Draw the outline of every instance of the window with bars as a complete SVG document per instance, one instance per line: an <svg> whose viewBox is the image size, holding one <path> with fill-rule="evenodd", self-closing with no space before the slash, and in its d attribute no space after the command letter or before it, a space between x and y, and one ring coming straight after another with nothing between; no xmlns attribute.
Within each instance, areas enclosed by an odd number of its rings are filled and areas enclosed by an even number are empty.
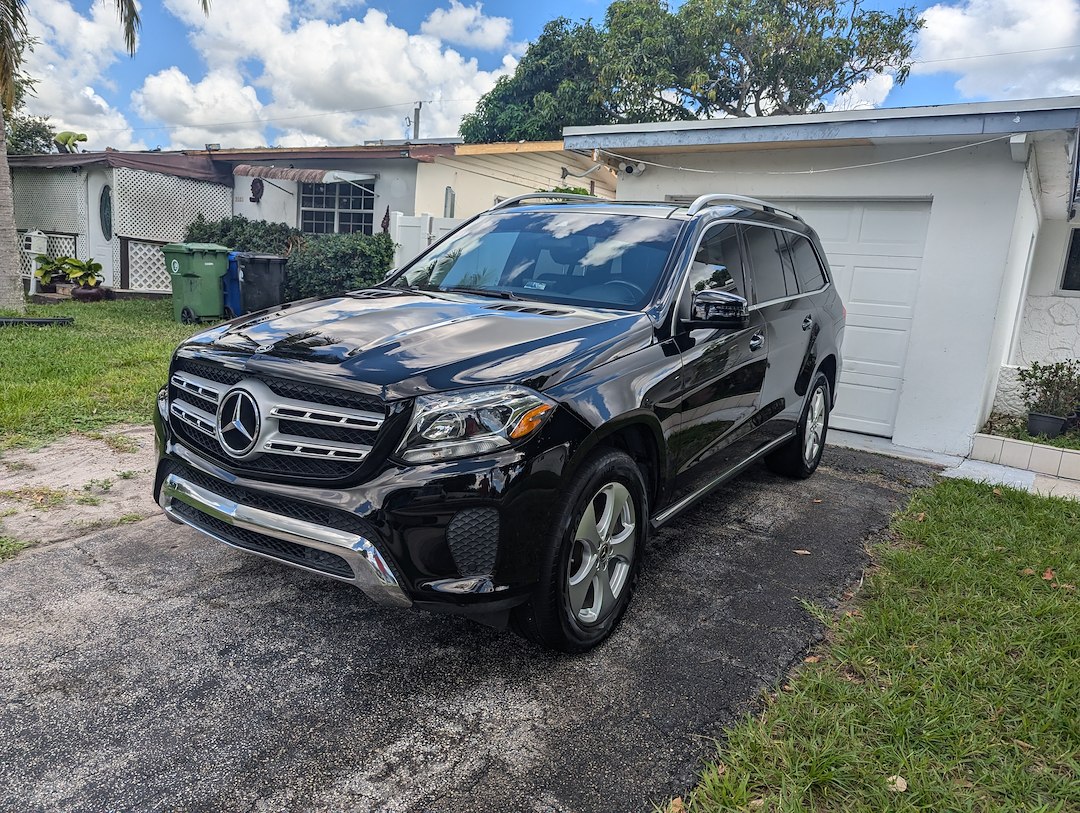
<svg viewBox="0 0 1080 813"><path fill-rule="evenodd" d="M374 182L360 183L343 183L326 184L302 183L300 193L300 230L309 234L340 233L373 233L375 193Z"/></svg>

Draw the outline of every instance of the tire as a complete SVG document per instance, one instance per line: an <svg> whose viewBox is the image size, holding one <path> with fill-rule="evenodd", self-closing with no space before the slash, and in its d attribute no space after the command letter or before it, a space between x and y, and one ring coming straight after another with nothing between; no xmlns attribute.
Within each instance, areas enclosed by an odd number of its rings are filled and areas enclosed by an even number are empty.
<svg viewBox="0 0 1080 813"><path fill-rule="evenodd" d="M829 424L831 399L829 382L826 376L819 371L809 389L795 437L788 443L766 457L766 463L774 473L796 479L807 479L818 468L823 452Z"/></svg>
<svg viewBox="0 0 1080 813"><path fill-rule="evenodd" d="M514 610L511 621L515 632L547 648L569 653L586 652L607 638L617 626L629 603L635 585L648 527L648 506L644 481L635 461L619 450L604 450L586 461L563 493L555 513L554 523L541 557L539 581L528 603ZM610 505L612 518L606 519Z"/></svg>

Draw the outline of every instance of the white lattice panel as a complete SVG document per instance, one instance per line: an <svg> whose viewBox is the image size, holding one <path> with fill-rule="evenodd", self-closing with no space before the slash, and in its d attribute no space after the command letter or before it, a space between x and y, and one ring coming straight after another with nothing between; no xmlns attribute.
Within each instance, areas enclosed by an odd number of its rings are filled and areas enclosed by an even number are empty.
<svg viewBox="0 0 1080 813"><path fill-rule="evenodd" d="M79 200L86 195L81 173L51 170L26 170L20 169L13 172L13 191L16 225L18 229L27 230L38 229L44 231L52 230L79 233L85 233L85 201Z"/></svg>
<svg viewBox="0 0 1080 813"><path fill-rule="evenodd" d="M133 290L152 290L156 291L171 290L171 280L166 268L164 257L159 244L134 241L127 241L128 259L129 287Z"/></svg>
<svg viewBox="0 0 1080 813"><path fill-rule="evenodd" d="M49 234L46 253L49 257L54 258L63 256L76 257L77 241L74 235L59 235ZM22 250L20 241L20 261L22 276L30 278L34 269L34 255Z"/></svg>
<svg viewBox="0 0 1080 813"><path fill-rule="evenodd" d="M115 232L119 235L171 242L180 240L187 226L200 214L211 220L220 219L231 214L231 187L151 172L118 167L115 172L114 207Z"/></svg>

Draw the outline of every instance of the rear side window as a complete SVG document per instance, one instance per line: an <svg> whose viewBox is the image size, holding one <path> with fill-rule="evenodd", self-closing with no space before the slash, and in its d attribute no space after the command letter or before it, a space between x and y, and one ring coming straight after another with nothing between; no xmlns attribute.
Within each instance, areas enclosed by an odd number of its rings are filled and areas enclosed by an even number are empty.
<svg viewBox="0 0 1080 813"><path fill-rule="evenodd" d="M819 290L826 285L827 279L823 268L808 238L788 233L787 238L791 249L790 253L793 261L799 288L802 292L811 292Z"/></svg>
<svg viewBox="0 0 1080 813"><path fill-rule="evenodd" d="M788 293L785 279L784 260L782 255L787 253L787 245L778 243L777 237L779 233L773 229L748 225L745 230L745 234L753 281L754 302L758 304L786 297Z"/></svg>
<svg viewBox="0 0 1080 813"><path fill-rule="evenodd" d="M746 298L741 254L736 225L729 224L724 226L715 227L707 233L700 244L692 262L689 275L690 291L717 290L733 293Z"/></svg>

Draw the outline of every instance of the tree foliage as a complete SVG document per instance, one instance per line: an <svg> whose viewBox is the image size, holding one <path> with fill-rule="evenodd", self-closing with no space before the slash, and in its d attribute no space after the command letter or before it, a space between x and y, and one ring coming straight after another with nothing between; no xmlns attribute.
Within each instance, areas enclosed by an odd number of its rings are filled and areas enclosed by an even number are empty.
<svg viewBox="0 0 1080 813"><path fill-rule="evenodd" d="M866 9L864 0L687 0L675 10L664 0L616 0L608 7L602 27L560 19L548 23L539 39L528 49L513 77L504 77L463 122L461 134L469 142L557 139L565 126L805 113L823 110L830 100L876 74L891 73L899 84L908 77L915 35L923 24L914 7L902 7L893 12Z"/></svg>
<svg viewBox="0 0 1080 813"><path fill-rule="evenodd" d="M482 97L475 112L464 116L460 134L469 143L524 140L533 141L560 139L563 126L586 125L611 121L605 105L595 95L599 72L598 61L602 46L602 34L587 20L577 24L561 17L547 23L537 41L531 45L512 76L500 78L493 89Z"/></svg>
<svg viewBox="0 0 1080 813"><path fill-rule="evenodd" d="M39 154L51 152L56 131L48 122L48 117L35 116L27 113L24 106L26 96L33 94L34 80L21 72L14 79L11 111L4 119L6 150L7 154ZM33 48L34 40L24 40L19 43L20 50Z"/></svg>

